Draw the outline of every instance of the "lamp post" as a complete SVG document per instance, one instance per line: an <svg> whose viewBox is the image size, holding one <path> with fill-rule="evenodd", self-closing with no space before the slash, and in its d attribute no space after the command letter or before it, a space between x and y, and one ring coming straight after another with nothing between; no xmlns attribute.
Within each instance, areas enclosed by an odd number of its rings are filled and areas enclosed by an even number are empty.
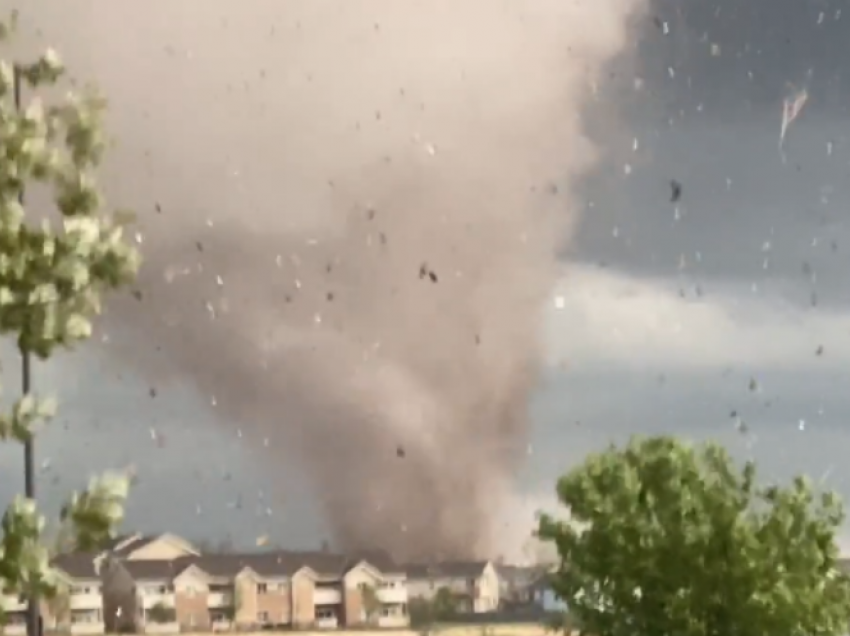
<svg viewBox="0 0 850 636"><path fill-rule="evenodd" d="M34 439L30 436L25 440L24 451L25 495L28 499L35 500ZM32 592L28 598L27 619L27 636L41 636L41 619L38 595ZM22 393L25 397L30 393L31 385L31 360L29 352L23 347L21 352ZM20 67L15 65L13 71L13 83L14 103L17 110L21 109L21 98L22 80ZM24 203L23 184L19 194L19 202Z"/></svg>

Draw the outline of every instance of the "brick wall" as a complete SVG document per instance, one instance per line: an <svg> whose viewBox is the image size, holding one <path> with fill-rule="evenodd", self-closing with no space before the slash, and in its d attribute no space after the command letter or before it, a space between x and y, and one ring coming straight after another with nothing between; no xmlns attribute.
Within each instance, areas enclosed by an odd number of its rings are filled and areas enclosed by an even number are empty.
<svg viewBox="0 0 850 636"><path fill-rule="evenodd" d="M344 604L344 611L341 619L341 623L346 626L355 626L363 623L363 604L362 593L358 588L345 586L343 590Z"/></svg>
<svg viewBox="0 0 850 636"><path fill-rule="evenodd" d="M208 607L208 593L196 591L192 593L182 592L175 592L175 607L176 619L182 630L191 631L197 631L208 630L210 627L210 619Z"/></svg>
<svg viewBox="0 0 850 636"><path fill-rule="evenodd" d="M292 600L293 604L292 613L292 621L295 626L310 626L315 622L314 583L305 576L296 575L293 579L292 584Z"/></svg>
<svg viewBox="0 0 850 636"><path fill-rule="evenodd" d="M290 622L290 593L289 584L276 584L274 585L268 584L266 591L258 591L256 597L257 617L261 613L265 612L268 617L268 622L274 625L287 624ZM258 617L257 621L260 622Z"/></svg>
<svg viewBox="0 0 850 636"><path fill-rule="evenodd" d="M257 600L256 583L253 578L247 577L237 576L234 582L234 589L238 599L238 603L236 609L235 623L242 626L251 626L255 624L257 619Z"/></svg>

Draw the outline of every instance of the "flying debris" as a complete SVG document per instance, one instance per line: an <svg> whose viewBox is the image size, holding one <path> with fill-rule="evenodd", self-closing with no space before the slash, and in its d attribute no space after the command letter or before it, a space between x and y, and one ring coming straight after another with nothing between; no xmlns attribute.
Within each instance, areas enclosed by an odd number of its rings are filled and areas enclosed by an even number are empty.
<svg viewBox="0 0 850 636"><path fill-rule="evenodd" d="M422 279L428 278L432 283L438 283L438 278L435 272L431 269L429 267L427 263L423 263L420 267L419 272L419 278Z"/></svg>
<svg viewBox="0 0 850 636"><path fill-rule="evenodd" d="M682 187L680 183L675 180L670 180L671 192L671 202L676 202L680 200L682 192Z"/></svg>
<svg viewBox="0 0 850 636"><path fill-rule="evenodd" d="M783 105L782 120L779 141L779 148L784 160L784 142L787 132L789 126L799 115L808 100L808 94L805 89L784 100Z"/></svg>

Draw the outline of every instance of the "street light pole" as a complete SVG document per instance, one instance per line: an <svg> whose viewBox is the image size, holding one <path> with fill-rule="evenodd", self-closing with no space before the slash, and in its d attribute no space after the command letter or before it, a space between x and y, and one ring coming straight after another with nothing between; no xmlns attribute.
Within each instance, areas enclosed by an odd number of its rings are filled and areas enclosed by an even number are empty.
<svg viewBox="0 0 850 636"><path fill-rule="evenodd" d="M35 486L34 451L34 442L31 435L25 440L24 449L25 495L29 500L35 500L36 495ZM40 631L41 618L38 597L36 593L31 593L28 598L27 619L27 636L41 636ZM25 396L29 394L31 389L31 360L29 351L24 348L20 351L22 363L22 394ZM15 107L19 112L21 107L21 96L22 80L20 67L15 64L13 72L13 86ZM19 202L24 203L23 183L19 195Z"/></svg>

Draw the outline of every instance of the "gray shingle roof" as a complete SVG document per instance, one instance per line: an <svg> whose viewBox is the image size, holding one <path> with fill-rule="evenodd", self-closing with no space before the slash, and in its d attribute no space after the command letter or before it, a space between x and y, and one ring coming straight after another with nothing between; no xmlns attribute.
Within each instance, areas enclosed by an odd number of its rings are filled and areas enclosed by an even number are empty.
<svg viewBox="0 0 850 636"><path fill-rule="evenodd" d="M186 556L171 560L133 560L121 559L123 551L114 554L130 575L137 580L152 579L158 580L173 578L192 565L214 577L233 577L246 567L263 577L290 577L303 567L308 567L321 577L340 578L350 569L364 560L382 573L403 574L403 568L395 564L387 554L379 551L345 555L323 552L297 551L276 551L235 554L209 554ZM134 542L130 550L139 548Z"/></svg>
<svg viewBox="0 0 850 636"><path fill-rule="evenodd" d="M77 579L99 579L99 575L95 569L94 562L99 553L94 552L78 552L58 556L52 560L51 565L60 570L70 577Z"/></svg>
<svg viewBox="0 0 850 636"><path fill-rule="evenodd" d="M340 578L350 569L362 561L366 561L381 572L390 573L402 573L403 569L394 563L387 554L378 551L347 555L322 552L300 551L276 551L241 554L207 554L196 557L186 557L181 562L194 564L202 570L214 576L233 576L247 566L261 576L274 577L286 577L294 574L303 567L309 568L322 577Z"/></svg>
<svg viewBox="0 0 850 636"><path fill-rule="evenodd" d="M388 553L381 550L369 550L352 554L351 561L351 566L361 561L365 561L379 571L385 574L404 574L404 567L396 563Z"/></svg>
<svg viewBox="0 0 850 636"><path fill-rule="evenodd" d="M475 578L481 575L488 563L487 561L447 561L429 564L409 564L404 566L404 570L409 578L419 579L434 578Z"/></svg>
<svg viewBox="0 0 850 636"><path fill-rule="evenodd" d="M296 573L304 564L303 560L289 553L276 552L272 553L233 554L219 555L202 555L198 557L191 557L186 560L212 576L233 576L246 567L252 570L261 576L270 577L287 577Z"/></svg>
<svg viewBox="0 0 850 636"><path fill-rule="evenodd" d="M177 559L172 561L166 560L124 560L120 563L126 571L137 581L152 580L169 580L182 572L189 564L182 559Z"/></svg>
<svg viewBox="0 0 850 636"><path fill-rule="evenodd" d="M121 546L119 542L115 542L114 547L109 551L116 556L121 557L130 555L134 551L146 546L158 539L158 536L150 535L152 536L141 536L137 537L125 545ZM131 537L124 537L123 540L129 539Z"/></svg>

